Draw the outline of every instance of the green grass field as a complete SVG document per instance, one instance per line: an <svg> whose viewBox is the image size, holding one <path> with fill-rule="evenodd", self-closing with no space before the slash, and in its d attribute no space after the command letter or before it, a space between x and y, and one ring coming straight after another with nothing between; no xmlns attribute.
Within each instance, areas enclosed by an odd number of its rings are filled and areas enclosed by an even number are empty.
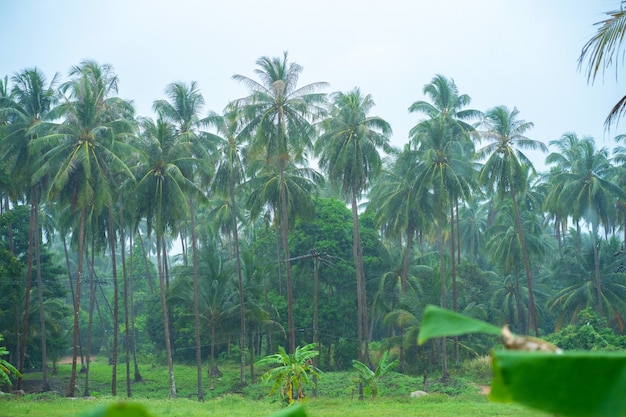
<svg viewBox="0 0 626 417"><path fill-rule="evenodd" d="M144 381L132 384L132 398L126 399L125 365L119 366L117 397L110 396L111 367L103 360L99 360L91 365L90 383L92 398L82 398L84 379L84 374L78 374L76 398L64 398L70 369L69 365L61 365L58 375L52 377L51 384L56 393L34 393L23 396L6 395L0 396L0 417L38 416L55 417L77 416L118 400L142 404L155 417L223 416L238 417L269 416L281 410L281 402L275 397L267 397L268 387L259 382L237 390L238 368L231 364L221 364L220 369L224 375L216 384L214 391L210 391L208 377L204 382L205 402L199 402L196 397L197 385L195 367L178 365L175 369L178 398L167 399L168 385L167 368L159 366L142 366L141 371ZM481 394L477 385L465 382L456 383L446 387L432 383L428 391L440 391L448 393L435 392L425 397L414 399L409 397L410 392L421 388L422 379L395 373L388 374L382 382L378 398L359 401L356 394L353 373L347 372L325 373L318 386L318 398L307 398L304 404L308 417L405 416L450 416L493 417L498 416L539 417L548 415L515 405L490 403L485 395ZM25 387L35 387L41 376L37 373L25 374Z"/></svg>

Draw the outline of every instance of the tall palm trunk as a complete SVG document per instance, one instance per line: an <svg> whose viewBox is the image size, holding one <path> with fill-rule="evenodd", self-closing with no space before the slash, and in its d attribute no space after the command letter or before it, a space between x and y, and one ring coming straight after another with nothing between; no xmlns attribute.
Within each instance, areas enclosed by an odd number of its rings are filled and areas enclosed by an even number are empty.
<svg viewBox="0 0 626 417"><path fill-rule="evenodd" d="M291 270L289 245L288 244L288 234L289 224L286 195L284 172L284 163L281 159L279 172L280 186L281 222L280 223L282 237L283 249L285 257L285 267L287 291L288 323L289 335L289 353L293 354L295 351L295 329L293 315L293 288Z"/></svg>
<svg viewBox="0 0 626 417"><path fill-rule="evenodd" d="M42 377L42 392L50 391L50 388L48 380L47 357L47 346L46 329L45 310L43 294L43 284L41 266L41 249L40 251L41 242L37 217L35 217L36 228L35 230L37 234L35 241L35 255L37 267L37 281L38 291L39 313L40 325L41 343Z"/></svg>
<svg viewBox="0 0 626 417"><path fill-rule="evenodd" d="M593 239L594 269L594 274L596 286L597 306L598 315L602 317L604 316L603 309L602 291L601 284L601 280L599 260L599 256L597 246L597 228L598 230L597 222L594 221L592 227Z"/></svg>
<svg viewBox="0 0 626 417"><path fill-rule="evenodd" d="M77 273L74 300L73 304L74 310L73 315L73 334L72 357L71 372L67 395L69 397L74 397L75 395L77 358L79 341L79 325L80 303L81 286L83 270L84 244L85 236L86 208L81 207L80 212L80 223L79 228Z"/></svg>
<svg viewBox="0 0 626 417"><path fill-rule="evenodd" d="M314 266L314 272L313 295L313 342L315 345L315 349L319 351L318 317L319 288L319 260L315 257L313 258ZM316 375L313 375L313 397L317 397L317 379ZM319 357L316 355L313 359L313 365L318 368Z"/></svg>
<svg viewBox="0 0 626 417"><path fill-rule="evenodd" d="M17 385L17 390L22 389L22 377L24 370L29 323L30 305L30 296L32 281L35 240L38 235L35 230L37 223L36 217L37 215L37 206L35 203L35 190L33 186L31 190L31 199L29 225L27 265L24 306L21 345L19 353L19 362L18 366L19 374Z"/></svg>
<svg viewBox="0 0 626 417"><path fill-rule="evenodd" d="M120 200L119 219L120 240L123 280L123 295L124 317L124 329L125 351L126 379L126 392L128 398L132 397L132 392L130 374L130 340L131 342L129 326L130 325L129 312L130 308L129 303L129 282L126 261L126 246L124 212L123 204Z"/></svg>
<svg viewBox="0 0 626 417"><path fill-rule="evenodd" d="M136 329L135 331L134 303L134 295L133 282L134 278L133 267L133 251L134 253L133 237L132 232L129 237L130 241L129 243L130 247L130 259L129 266L130 272L128 281L129 285L129 291L130 303L129 314L131 330L131 345L134 368L134 381L139 382L143 381L138 365L137 358Z"/></svg>
<svg viewBox="0 0 626 417"><path fill-rule="evenodd" d="M95 285L96 279L92 266L91 270L89 284L90 289L88 321L87 332L87 339L86 344L87 356L86 360L84 389L83 396L88 398L90 395L90 363L92 342L93 318L96 293L96 289ZM92 260L91 265L93 266L94 251L92 242L92 252L91 250ZM106 336L103 331L103 336L106 337Z"/></svg>
<svg viewBox="0 0 626 417"><path fill-rule="evenodd" d="M445 309L446 307L446 297L447 299L446 290L445 267L444 246L444 242L442 226L442 219L438 223L438 232L440 239L439 245L440 267L441 295L441 307ZM447 351L446 338L442 336L441 343L442 373L442 378L445 382L449 377L447 363Z"/></svg>
<svg viewBox="0 0 626 417"><path fill-rule="evenodd" d="M369 362L368 335L367 308L366 294L363 261L363 257L359 227L358 208L356 191L353 190L351 196L351 203L353 223L353 254L356 274L357 292L357 334L359 349L358 351L359 361L363 363ZM363 385L360 381L359 386L359 399L363 400Z"/></svg>
<svg viewBox="0 0 626 417"><path fill-rule="evenodd" d="M195 334L195 350L197 374L197 397L198 401L203 401L202 370L202 357L200 331L200 318L198 294L199 293L198 284L198 260L197 237L195 223L194 203L189 197L190 220L192 244L193 291L194 328Z"/></svg>
<svg viewBox="0 0 626 417"><path fill-rule="evenodd" d="M157 235L157 261L160 289L161 306L163 314L164 326L164 334L168 367L169 379L169 398L176 398L176 390L173 365L171 342L170 337L169 314L166 299L166 288L163 268L162 251L162 237Z"/></svg>
<svg viewBox="0 0 626 417"><path fill-rule="evenodd" d="M457 312L457 288L456 265L456 246L455 239L456 235L455 228L455 220L454 205L450 203L450 253L451 265L452 287L452 308L454 312ZM458 336L454 336L454 354L455 364L459 364L459 345ZM458 203L458 199L453 199Z"/></svg>
<svg viewBox="0 0 626 417"><path fill-rule="evenodd" d="M146 251L144 242L140 231L138 227L136 229L137 234L138 234L144 262L146 273L146 277L148 281L150 293L151 295L154 294L153 283L152 277L149 266L148 257L147 251Z"/></svg>
<svg viewBox="0 0 626 417"><path fill-rule="evenodd" d="M511 184L510 188L511 196L513 203L517 229L521 247L529 295L529 306L530 324L533 328L535 336L539 336L536 314L534 295L532 285L532 279L530 265L525 242L518 205L516 198L515 188Z"/></svg>
<svg viewBox="0 0 626 417"><path fill-rule="evenodd" d="M235 202L235 185L233 181L230 181L229 187L231 210L233 222L233 230L234 246L237 268L240 312L240 385L242 386L246 385L245 372L245 368L246 356L245 352L246 344L246 331L245 308L245 300L243 287L242 270L239 243L238 229L237 212Z"/></svg>
<svg viewBox="0 0 626 417"><path fill-rule="evenodd" d="M75 297L75 292L74 283L72 277L70 262L69 251L67 245L66 238L67 237L63 236L62 240L67 271L68 275L68 280L72 301ZM82 345L80 347L81 365L83 364L83 360ZM80 339L80 334L79 337Z"/></svg>
<svg viewBox="0 0 626 417"><path fill-rule="evenodd" d="M113 282L113 343L111 355L112 364L112 369L111 392L113 396L117 396L117 369L118 349L119 327L119 284L117 274L116 247L113 211L113 205L111 201L108 213L109 227L109 243L111 255L111 259Z"/></svg>

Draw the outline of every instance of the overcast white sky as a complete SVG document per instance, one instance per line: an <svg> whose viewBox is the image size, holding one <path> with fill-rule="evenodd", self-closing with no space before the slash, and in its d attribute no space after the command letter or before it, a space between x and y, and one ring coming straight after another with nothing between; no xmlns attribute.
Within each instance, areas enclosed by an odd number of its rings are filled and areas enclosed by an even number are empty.
<svg viewBox="0 0 626 417"><path fill-rule="evenodd" d="M393 145L400 146L407 142L408 131L420 119L406 110L412 102L424 99L422 88L438 73L455 80L460 92L472 97L471 107L483 111L500 104L520 109L520 118L536 124L527 136L547 142L569 131L594 137L598 146L612 146L612 138L623 131L624 122L607 135L602 124L611 107L626 93L626 80L615 80L615 69L591 86L576 64L582 47L595 31L593 24L604 18L605 12L619 8L620 0L385 0L318 0L314 1L284 0L174 0L94 0L0 0L0 77L35 65L50 77L58 71L64 79L70 67L87 58L113 65L120 79L120 97L133 100L140 115L152 116L151 106L154 99L162 99L167 83L197 81L206 102L205 111L221 111L228 101L246 95L247 91L230 77L235 73L254 77L255 61L262 56L276 57L288 50L290 60L304 66L301 83L324 81L331 84L327 92L349 90L356 86L372 95L377 105L371 114L385 118L394 128ZM535 156L533 161L541 168L544 156Z"/></svg>

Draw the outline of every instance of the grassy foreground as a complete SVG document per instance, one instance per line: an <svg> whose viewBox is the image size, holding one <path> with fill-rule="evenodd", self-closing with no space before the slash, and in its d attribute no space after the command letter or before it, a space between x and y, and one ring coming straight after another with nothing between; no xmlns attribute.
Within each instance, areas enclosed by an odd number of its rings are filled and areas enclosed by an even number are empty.
<svg viewBox="0 0 626 417"><path fill-rule="evenodd" d="M382 398L359 401L355 399L324 398L312 399L304 404L308 417L380 417L385 416L404 417L430 417L434 416L443 417L463 416L474 417L543 417L548 415L514 405L489 403L485 397L478 394L450 397L443 394L435 394L428 397L413 399ZM230 394L222 397L201 402L187 399L133 399L129 401L142 404L153 416L182 417L206 416L217 417L266 417L278 411L280 406L269 401L248 399L241 396ZM22 397L0 398L0 417L38 416L55 417L77 416L109 402L121 400L110 397L91 399L79 398L75 399L61 398L38 400L28 396Z"/></svg>
<svg viewBox="0 0 626 417"><path fill-rule="evenodd" d="M84 375L78 374L76 394L77 398L64 398L69 377L70 365L61 365L58 374L51 378L51 385L55 393L36 393L41 373L30 373L25 375L23 386L31 388L32 393L24 396L0 395L0 417L40 416L53 417L79 416L101 406L117 401L125 401L142 404L154 417L213 416L218 417L268 417L281 410L281 404L276 397L267 397L269 387L259 382L237 389L238 369L236 365L226 363L219 365L224 376L216 382L214 391L208 390L209 384L208 377L204 382L204 402L196 401L197 384L195 367L180 365L175 366L178 399L167 399L168 385L167 368L156 365L140 367L143 381L131 384L132 398L126 399L125 365L118 366L117 398L110 395L111 368L103 358L91 364L90 381L90 397L83 397ZM434 382L429 386L430 395L420 398L409 398L410 392L421 388L422 379L395 373L388 374L381 382L378 398L358 401L352 372L334 372L324 374L318 385L318 398L306 398L305 407L308 417L352 417L375 416L414 417L431 416L446 417L450 416L487 417L544 417L548 415L515 405L490 403L485 395L479 393L478 386L464 382L443 387ZM257 370L258 377L262 370Z"/></svg>

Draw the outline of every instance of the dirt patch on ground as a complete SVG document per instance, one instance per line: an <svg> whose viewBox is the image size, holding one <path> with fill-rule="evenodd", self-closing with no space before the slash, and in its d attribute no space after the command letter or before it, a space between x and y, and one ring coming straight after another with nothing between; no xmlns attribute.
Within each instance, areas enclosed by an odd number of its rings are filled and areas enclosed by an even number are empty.
<svg viewBox="0 0 626 417"><path fill-rule="evenodd" d="M486 385L482 385L480 386L479 386L481 395L482 394L487 395L490 393L490 386Z"/></svg>
<svg viewBox="0 0 626 417"><path fill-rule="evenodd" d="M72 362L72 356L68 356L61 358L58 363L62 365L67 364L71 364ZM92 355L90 358L90 362L95 362L97 355ZM81 357L77 358L77 363L79 367L80 365L80 358Z"/></svg>

